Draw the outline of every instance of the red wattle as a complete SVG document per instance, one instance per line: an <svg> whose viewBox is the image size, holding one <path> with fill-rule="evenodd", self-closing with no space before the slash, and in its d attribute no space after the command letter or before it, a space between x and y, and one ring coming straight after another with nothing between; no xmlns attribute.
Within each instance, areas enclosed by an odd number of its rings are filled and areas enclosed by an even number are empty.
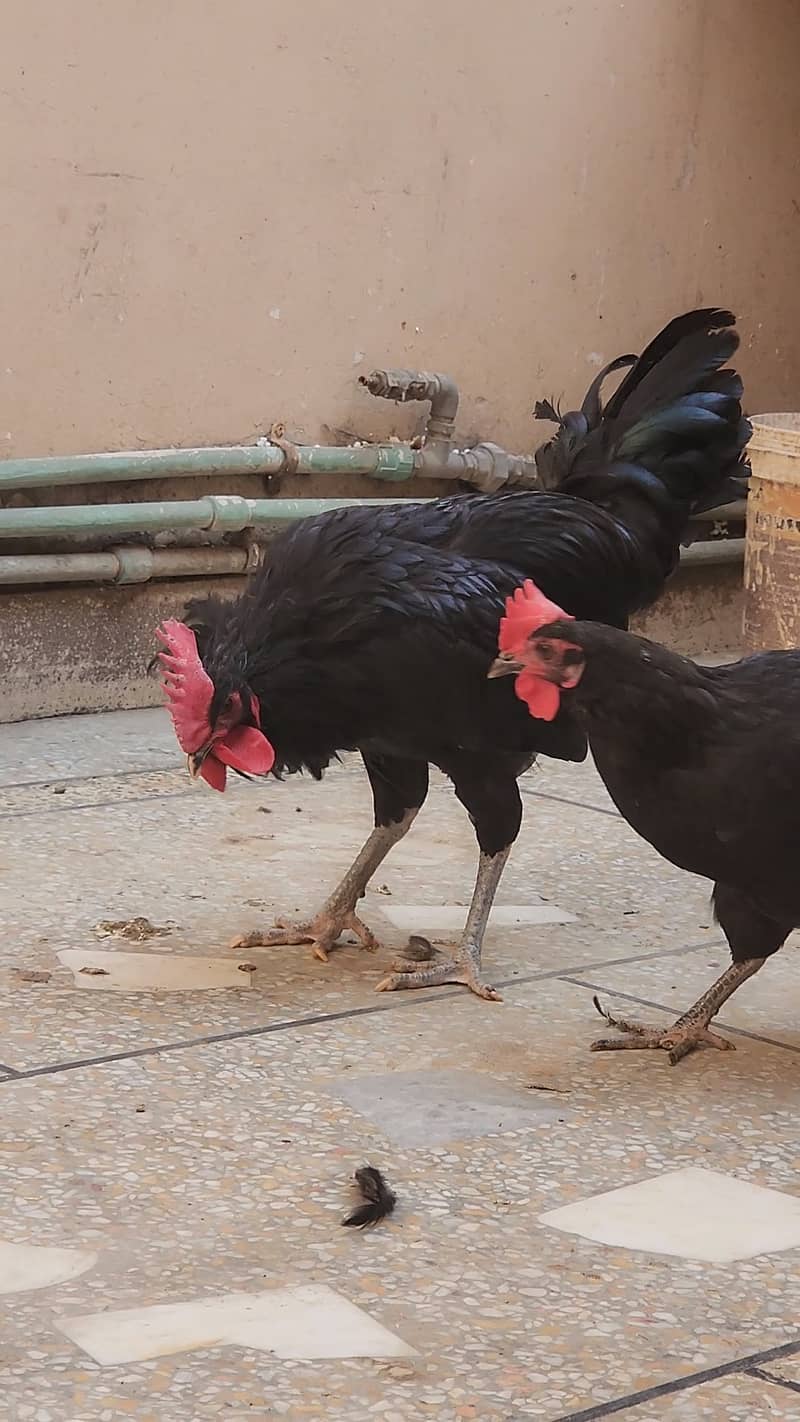
<svg viewBox="0 0 800 1422"><path fill-rule="evenodd" d="M271 769L275 760L274 749L262 732L252 727L239 726L231 730L221 739L215 743L212 754L220 761L234 769L255 775L266 775Z"/></svg>
<svg viewBox="0 0 800 1422"><path fill-rule="evenodd" d="M210 752L204 759L199 772L203 779L215 790L224 792L226 785L227 773L225 765L215 757L214 752Z"/></svg>
<svg viewBox="0 0 800 1422"><path fill-rule="evenodd" d="M558 713L560 702L560 692L558 687L529 671L523 671L515 679L515 690L517 697L525 702L532 717L546 721L552 721Z"/></svg>

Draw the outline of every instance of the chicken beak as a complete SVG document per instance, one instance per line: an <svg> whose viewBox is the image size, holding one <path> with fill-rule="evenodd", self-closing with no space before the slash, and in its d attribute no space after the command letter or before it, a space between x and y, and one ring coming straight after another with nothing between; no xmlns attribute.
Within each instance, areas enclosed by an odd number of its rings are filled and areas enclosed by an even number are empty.
<svg viewBox="0 0 800 1422"><path fill-rule="evenodd" d="M201 772L202 766L209 752L210 747L204 747L200 751L193 753L187 755L186 761L188 773L191 779L195 780L200 776Z"/></svg>
<svg viewBox="0 0 800 1422"><path fill-rule="evenodd" d="M514 675L520 672L523 668L522 664L509 653L502 653L492 664L487 674L487 679L494 679L505 676Z"/></svg>

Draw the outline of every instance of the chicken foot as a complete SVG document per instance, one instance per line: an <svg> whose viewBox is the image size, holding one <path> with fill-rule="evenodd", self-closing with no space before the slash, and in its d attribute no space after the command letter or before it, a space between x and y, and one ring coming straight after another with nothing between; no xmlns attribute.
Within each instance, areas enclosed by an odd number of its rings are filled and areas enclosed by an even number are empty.
<svg viewBox="0 0 800 1422"><path fill-rule="evenodd" d="M388 825L376 826L339 884L313 919L306 922L292 922L279 918L275 927L266 930L258 929L239 935L230 942L229 948L239 950L260 947L311 944L314 957L326 963L330 951L343 932L350 930L366 951L375 952L380 946L379 941L369 928L355 913L355 907L375 871L394 845L406 834L417 812L416 808L406 813L400 820Z"/></svg>
<svg viewBox="0 0 800 1422"><path fill-rule="evenodd" d="M609 1025L622 1034L621 1038L601 1038L591 1044L591 1051L600 1051L650 1049L667 1051L670 1065L674 1065L698 1047L704 1045L722 1050L735 1050L734 1043L709 1030L709 1024L725 1002L730 998L739 986L758 971L766 960L760 957L732 963L714 984L671 1026L659 1029L614 1017L602 1007L597 996L592 999L597 1010Z"/></svg>
<svg viewBox="0 0 800 1422"><path fill-rule="evenodd" d="M501 876L510 852L510 846L496 855L480 854L477 879L465 927L459 944L452 957L444 956L429 967L420 968L418 960L393 964L394 971L378 983L376 991L389 991L452 984L463 984L484 1000L501 1001L501 995L480 977L482 945L490 911Z"/></svg>

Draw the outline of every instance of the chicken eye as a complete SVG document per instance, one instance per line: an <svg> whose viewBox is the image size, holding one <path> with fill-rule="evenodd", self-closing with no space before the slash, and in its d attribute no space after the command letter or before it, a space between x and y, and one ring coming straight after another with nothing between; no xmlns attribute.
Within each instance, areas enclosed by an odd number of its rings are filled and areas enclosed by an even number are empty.
<svg viewBox="0 0 800 1422"><path fill-rule="evenodd" d="M552 660L553 656L553 648L547 643L542 642L537 649L539 658L543 661L547 662Z"/></svg>

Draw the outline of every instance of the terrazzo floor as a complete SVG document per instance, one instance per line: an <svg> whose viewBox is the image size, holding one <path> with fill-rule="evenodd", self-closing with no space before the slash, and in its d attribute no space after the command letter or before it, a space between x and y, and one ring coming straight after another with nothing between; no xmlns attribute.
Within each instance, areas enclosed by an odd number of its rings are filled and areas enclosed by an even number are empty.
<svg viewBox="0 0 800 1422"><path fill-rule="evenodd" d="M0 727L0 971L3 980L0 1061L0 1416L19 1422L201 1422L205 1419L330 1418L334 1422L565 1419L800 1419L800 1023L793 943L735 996L720 1019L737 1052L699 1052L672 1069L660 1053L590 1054L589 1043L603 1031L591 995L628 1014L668 1022L710 982L727 958L705 885L667 866L619 820L592 768L545 763L524 780L526 824L503 883L485 948L486 975L504 991L502 1004L483 1003L456 988L376 996L373 988L412 930L440 939L461 921L471 887L476 852L468 820L441 779L408 839L387 859L361 909L384 943L376 957L345 945L323 966L303 947L227 951L233 934L319 903L369 829L369 790L355 760L314 782L232 786L224 797L188 783L163 714L143 711ZM399 1197L395 1214L370 1233L343 1228L354 1168L378 1165ZM138 919L156 928L123 936L107 926Z"/></svg>

